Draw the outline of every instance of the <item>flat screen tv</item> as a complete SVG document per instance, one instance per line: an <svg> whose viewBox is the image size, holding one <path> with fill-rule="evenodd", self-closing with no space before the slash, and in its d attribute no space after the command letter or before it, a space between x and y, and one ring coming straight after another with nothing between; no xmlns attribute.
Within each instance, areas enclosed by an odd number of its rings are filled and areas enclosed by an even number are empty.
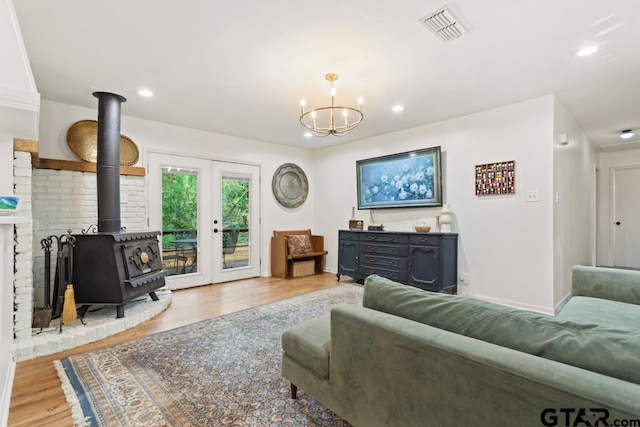
<svg viewBox="0 0 640 427"><path fill-rule="evenodd" d="M358 209L442 206L441 159L441 150L439 146L396 154L356 161Z"/></svg>

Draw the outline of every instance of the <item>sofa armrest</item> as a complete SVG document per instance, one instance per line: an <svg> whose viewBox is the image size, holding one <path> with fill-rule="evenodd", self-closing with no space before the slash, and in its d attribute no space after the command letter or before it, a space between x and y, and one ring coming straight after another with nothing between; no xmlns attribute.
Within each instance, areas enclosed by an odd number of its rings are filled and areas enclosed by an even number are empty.
<svg viewBox="0 0 640 427"><path fill-rule="evenodd" d="M574 266L572 272L572 296L584 296L604 299L640 305L640 271L632 270L599 267L579 266Z"/></svg>
<svg viewBox="0 0 640 427"><path fill-rule="evenodd" d="M631 383L470 338L392 315L353 305L339 305L331 310L331 334L330 379L334 394L331 408L354 425L380 426L393 425L424 425L424 419L431 425L448 426L471 425L538 425L544 410L548 408L607 408L612 418L636 417L640 412L640 403L628 397L640 393L640 385Z"/></svg>

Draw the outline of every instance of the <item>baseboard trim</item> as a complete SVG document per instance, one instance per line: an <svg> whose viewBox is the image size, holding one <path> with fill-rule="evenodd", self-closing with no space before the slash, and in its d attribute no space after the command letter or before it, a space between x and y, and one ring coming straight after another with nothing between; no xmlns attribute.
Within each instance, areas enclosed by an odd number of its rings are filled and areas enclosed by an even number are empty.
<svg viewBox="0 0 640 427"><path fill-rule="evenodd" d="M11 358L8 371L3 385L1 405L0 416L0 426L6 426L8 423L8 419L11 400L11 397L16 365L15 361Z"/></svg>
<svg viewBox="0 0 640 427"><path fill-rule="evenodd" d="M554 308L554 315L557 315L564 307L570 299L571 297L571 293L568 294L564 296L560 301Z"/></svg>

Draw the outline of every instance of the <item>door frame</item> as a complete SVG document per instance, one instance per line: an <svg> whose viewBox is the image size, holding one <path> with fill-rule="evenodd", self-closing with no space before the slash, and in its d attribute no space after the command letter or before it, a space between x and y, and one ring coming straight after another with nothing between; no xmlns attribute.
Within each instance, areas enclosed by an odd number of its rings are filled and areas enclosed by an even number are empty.
<svg viewBox="0 0 640 427"><path fill-rule="evenodd" d="M198 235L197 256L199 260L210 259L213 246L211 242L211 222L207 218L207 212L211 212L211 196L199 197L204 193L205 182L211 183L211 168L209 160L179 155L168 155L164 153L151 152L146 155L146 165L148 181L147 186L147 221L150 228L162 230L162 169L152 168L151 162L155 156L159 156L157 160L160 165L168 164L172 166L183 167L187 169L199 169L198 180ZM211 264L199 262L197 270L184 274L166 277L167 287L171 289L180 289L207 284L211 283L212 274L211 269ZM160 192L160 197L154 196L155 192Z"/></svg>
<svg viewBox="0 0 640 427"><path fill-rule="evenodd" d="M223 233L213 233L213 246L212 261L214 265L212 275L212 283L218 283L260 276L261 272L261 200L260 195L261 191L261 170L260 166L231 162L214 160L212 164L212 197L213 205L211 213L213 219L223 220L222 215L222 203L213 196L217 192L222 193L220 186L223 178L246 178L249 174L252 178L254 191L249 193L249 211L250 215L249 224L249 258L250 264L246 267L231 268L225 269L222 262L223 256L223 250L222 243ZM222 228L223 223L213 224L211 228ZM233 170L228 169L231 164L237 168Z"/></svg>
<svg viewBox="0 0 640 427"><path fill-rule="evenodd" d="M154 225L161 231L162 224L155 224L152 220L152 209L162 207L152 206L151 195L153 188L151 181L152 173L150 169L150 156L155 155L169 156L173 158L183 158L206 162L210 164L221 163L251 166L258 168L258 180L255 184L257 204L256 213L258 217L258 225L255 239L257 258L257 277L261 276L262 272L262 195L261 181L262 165L258 163L218 158L190 153L159 149L143 149L143 163L146 170L146 185L147 225L152 229ZM215 283L219 283L223 281L238 280L230 275L226 275L226 279L218 281L213 281L215 273L210 265L209 268L210 272L200 270L196 272L177 276L166 277L168 289L180 289ZM213 238L213 216L212 207L208 204L201 209L207 208L210 213L210 220L206 221L199 205L198 226L202 233L207 235L210 242L209 247L203 254L201 247L198 248L198 260L208 259L213 261L213 249L216 239ZM212 184L214 166L210 166L207 186ZM213 187L206 198L213 201ZM199 192L204 191L199 188ZM201 185L202 179L198 184Z"/></svg>
<svg viewBox="0 0 640 427"><path fill-rule="evenodd" d="M615 176L617 171L621 170L640 169L640 164L629 164L631 165L612 166L609 170L609 197L608 218L604 219L608 221L606 229L608 233L607 259L607 265L614 265L615 261L615 227L614 222L616 217L615 206L616 191L615 188Z"/></svg>

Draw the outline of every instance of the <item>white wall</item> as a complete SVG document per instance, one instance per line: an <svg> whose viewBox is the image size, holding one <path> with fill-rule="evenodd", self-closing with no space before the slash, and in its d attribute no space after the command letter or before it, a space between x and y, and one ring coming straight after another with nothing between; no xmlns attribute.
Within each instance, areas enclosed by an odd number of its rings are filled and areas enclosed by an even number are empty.
<svg viewBox="0 0 640 427"><path fill-rule="evenodd" d="M611 191L612 179L612 173L615 168L632 167L640 167L640 149L630 150L606 153L600 153L598 161L599 167L598 190L598 234L600 238L597 263L603 265L614 265L612 246L613 230L615 218L612 217L612 199L613 195Z"/></svg>
<svg viewBox="0 0 640 427"><path fill-rule="evenodd" d="M37 129L37 113L39 106L39 98L16 17L12 0L0 0L0 54L2 58L2 65L0 69L0 194L13 193L12 181L13 171L13 137L33 137Z"/></svg>
<svg viewBox="0 0 640 427"><path fill-rule="evenodd" d="M545 312L553 312L553 252L552 231L553 153L552 149L553 119L553 96L548 96L513 105L364 140L350 144L330 147L314 152L317 179L313 181L318 209L314 231L324 235L328 250L327 269L337 270L337 230L347 228L351 207L356 205L355 160L440 145L443 153L443 178L445 203L451 204L454 214L454 231L459 233L459 272L468 272L470 279L469 285L458 285L460 293ZM474 165L508 160L516 160L516 195L476 197L474 189ZM433 225L433 218L440 213L440 208L374 210L375 223L384 223L386 230L411 231L411 216L415 213ZM525 193L533 190L538 191L540 202L525 203ZM357 211L357 217L369 224L369 211Z"/></svg>
<svg viewBox="0 0 640 427"><path fill-rule="evenodd" d="M0 70L0 194L13 194L13 137L34 138L37 134L37 121L39 105L39 98L15 13L12 0L0 0L0 55L2 59ZM9 225L0 225L0 245L4 245L0 252L0 421L0 425L4 425L7 421L15 363L11 355L13 336L13 255L13 248L11 236L13 227Z"/></svg>
<svg viewBox="0 0 640 427"><path fill-rule="evenodd" d="M12 384L15 366L11 353L13 338L13 246L13 224L0 224L0 425L5 425L8 415ZM0 165L0 194L13 194L13 168ZM13 159L13 148L11 140L3 137L0 141L0 159L10 159L11 163Z"/></svg>
<svg viewBox="0 0 640 427"><path fill-rule="evenodd" d="M596 155L595 148L571 115L556 97L554 104L554 135L556 140L561 134L567 135L569 142L566 146L552 142L554 157L553 169L554 181L554 214L553 231L554 253L554 307L570 295L571 287L571 268L575 265L595 265L595 183Z"/></svg>
<svg viewBox="0 0 640 427"><path fill-rule="evenodd" d="M2 60L2 65L0 69L0 136L4 144L15 137L34 138L37 133L37 124L40 99L35 83L13 5L13 0L0 0L0 53ZM0 156L0 171L8 172L12 169L12 157ZM9 182L0 178L0 184Z"/></svg>
<svg viewBox="0 0 640 427"><path fill-rule="evenodd" d="M195 130L126 116L126 102L122 106L122 116L121 132L131 138L137 145L143 154L137 165L145 164L145 156L149 151L170 153L217 160L240 162L259 165L261 169L261 198L262 236L261 243L262 275L270 275L270 240L273 230L284 229L313 228L315 213L315 192L317 187L310 188L307 200L301 207L294 209L283 208L274 198L271 188L271 180L274 173L281 164L289 162L297 164L304 170L311 185L315 180L313 169L313 157L310 151L285 146ZM79 160L68 147L66 141L66 133L69 126L80 119L97 119L97 98L95 110L42 100L40 126L40 157L71 160Z"/></svg>

